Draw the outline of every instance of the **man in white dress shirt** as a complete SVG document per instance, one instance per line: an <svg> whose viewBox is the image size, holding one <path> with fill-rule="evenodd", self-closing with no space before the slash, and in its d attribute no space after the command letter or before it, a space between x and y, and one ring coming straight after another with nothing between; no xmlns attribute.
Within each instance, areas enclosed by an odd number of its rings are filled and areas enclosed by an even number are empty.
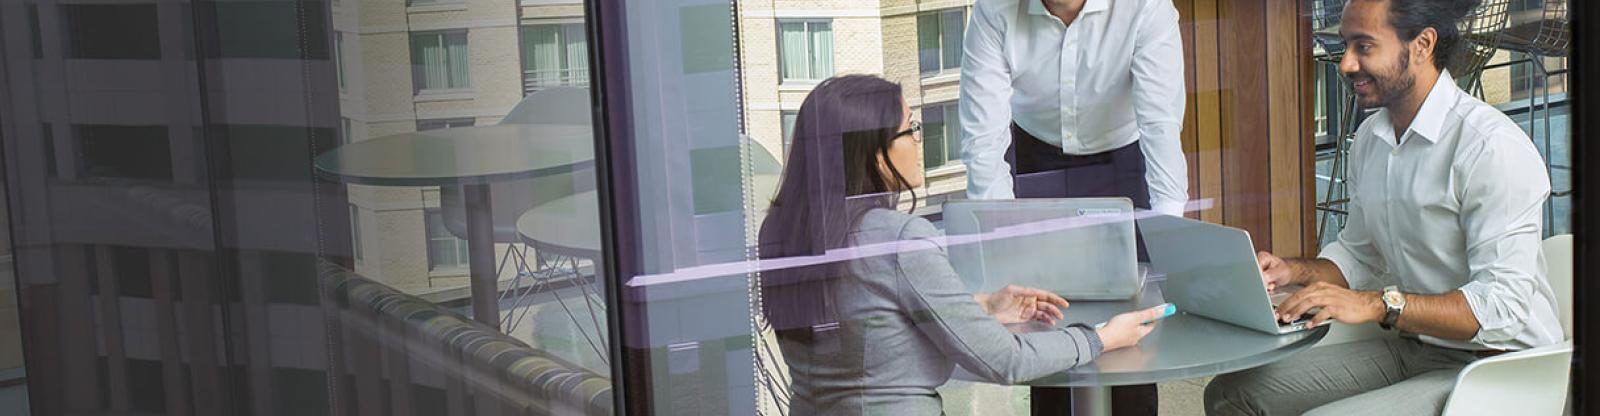
<svg viewBox="0 0 1600 416"><path fill-rule="evenodd" d="M969 199L1007 199L1019 197L1128 197L1136 207L1181 216L1187 199L1187 168L1179 136L1185 108L1184 61L1178 13L1171 0L976 0L964 40L959 107L963 159L967 167ZM1114 387L1112 400L1118 415L1154 415L1156 410L1155 385ZM1036 411L1059 412L1071 407L1065 389L1034 389L1033 404Z"/></svg>
<svg viewBox="0 0 1600 416"><path fill-rule="evenodd" d="M1275 364L1217 377L1207 388L1205 397L1208 414L1439 414L1462 367L1479 358L1561 342L1565 337L1557 316L1555 297L1546 279L1541 246L1542 206L1551 188L1542 159L1525 133L1503 113L1460 90L1444 68L1460 39L1455 23L1478 2L1474 0L1353 0L1345 7L1341 33L1348 47L1339 69L1352 84L1363 108L1383 108L1362 123L1351 151L1347 186L1352 190L1347 226L1318 259L1282 259L1265 252L1258 255L1268 286L1307 285L1279 306L1280 319L1290 320L1316 309L1315 322L1331 319L1350 324L1377 323L1401 336L1325 347Z"/></svg>
<svg viewBox="0 0 1600 416"><path fill-rule="evenodd" d="M1135 206L1181 216L1187 196L1187 170L1179 136L1185 108L1184 62L1177 10L1170 0L977 0L965 38L959 107L963 155L969 181L968 196L974 199L1005 199L1017 197L1070 197L1125 196L1134 200ZM1042 172L1058 172L1043 183L1026 175Z"/></svg>

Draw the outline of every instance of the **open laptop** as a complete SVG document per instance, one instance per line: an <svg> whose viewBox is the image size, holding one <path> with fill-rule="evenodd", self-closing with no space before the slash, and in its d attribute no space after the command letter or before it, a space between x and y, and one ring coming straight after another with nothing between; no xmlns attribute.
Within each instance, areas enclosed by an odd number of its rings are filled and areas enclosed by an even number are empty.
<svg viewBox="0 0 1600 416"><path fill-rule="evenodd" d="M1141 292L1144 278L1137 261L1132 201L1126 198L1061 198L1055 199L981 200L949 201L942 206L946 235L952 237L948 253L952 265L971 291L990 291L1012 284L1040 288L1072 300L1126 300Z"/></svg>
<svg viewBox="0 0 1600 416"><path fill-rule="evenodd" d="M1268 333L1283 334L1311 328L1309 315L1290 323L1281 323L1276 319L1275 306L1298 288L1286 288L1276 293L1268 293L1254 253L1252 242L1247 232L1240 229L1173 216L1157 215L1137 220L1155 270L1167 274L1164 292L1167 301L1176 304L1181 311Z"/></svg>

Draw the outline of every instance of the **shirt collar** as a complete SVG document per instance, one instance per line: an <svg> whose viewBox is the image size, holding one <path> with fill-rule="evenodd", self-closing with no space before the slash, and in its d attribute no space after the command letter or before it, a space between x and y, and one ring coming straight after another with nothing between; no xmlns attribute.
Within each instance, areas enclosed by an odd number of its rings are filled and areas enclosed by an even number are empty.
<svg viewBox="0 0 1600 416"><path fill-rule="evenodd" d="M1431 143L1437 143L1445 119L1457 100L1458 89L1455 82L1446 69L1441 74L1410 125L1410 131L1427 140Z"/></svg>
<svg viewBox="0 0 1600 416"><path fill-rule="evenodd" d="M1104 11L1109 7L1108 0L1087 0L1083 8L1080 12L1080 16L1086 14L1094 13ZM1028 10L1030 14L1041 16L1052 16L1043 4L1044 0L1028 0L1030 5Z"/></svg>
<svg viewBox="0 0 1600 416"><path fill-rule="evenodd" d="M1413 119L1407 133L1413 133L1431 143L1437 143L1446 116L1456 101L1457 88L1451 75L1447 70L1442 72ZM1371 132L1391 146L1397 146L1390 110L1386 108L1373 120L1374 124Z"/></svg>

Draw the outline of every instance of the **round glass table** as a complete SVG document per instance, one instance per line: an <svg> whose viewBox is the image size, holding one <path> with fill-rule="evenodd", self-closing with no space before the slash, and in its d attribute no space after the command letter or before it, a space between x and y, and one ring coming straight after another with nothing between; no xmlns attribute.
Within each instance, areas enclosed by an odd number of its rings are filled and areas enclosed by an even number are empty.
<svg viewBox="0 0 1600 416"><path fill-rule="evenodd" d="M1037 414L1111 415L1110 386L1149 384L1235 372L1276 362L1310 348L1323 338L1328 330L1327 326L1283 335L1274 335L1183 312L1181 308L1178 314L1160 321L1154 331L1133 347L1105 353L1091 363L1028 382L1035 400L1041 396L1071 394L1072 409L1034 409ZM1093 324L1102 322L1119 313L1157 305L1165 302L1161 292L1165 278L1153 275L1140 296L1128 301L1073 301L1059 324L1084 323ZM1015 332L1041 331L1051 329L1041 324L1012 325ZM970 380L978 379L958 368L956 378Z"/></svg>
<svg viewBox="0 0 1600 416"><path fill-rule="evenodd" d="M498 302L498 278L495 268L492 216L490 210L489 183L561 174L593 167L593 141L591 126L558 124L501 124L489 126L442 129L385 136L343 145L313 159L317 173L343 183L379 186L462 186L465 204L472 303L474 319L497 329L501 326Z"/></svg>

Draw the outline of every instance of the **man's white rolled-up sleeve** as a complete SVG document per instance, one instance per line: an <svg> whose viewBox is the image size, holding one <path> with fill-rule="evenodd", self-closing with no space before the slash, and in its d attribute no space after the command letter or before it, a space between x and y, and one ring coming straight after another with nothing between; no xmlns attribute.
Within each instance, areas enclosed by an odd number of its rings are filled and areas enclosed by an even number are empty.
<svg viewBox="0 0 1600 416"><path fill-rule="evenodd" d="M1460 288L1481 328L1471 341L1480 344L1496 343L1513 339L1529 325L1542 274L1540 269L1543 204L1550 191L1549 179L1545 172L1543 162L1531 146L1485 146L1459 162L1466 167L1455 190L1462 202L1461 222L1465 235L1467 260L1471 281Z"/></svg>
<svg viewBox="0 0 1600 416"><path fill-rule="evenodd" d="M1012 94L1009 65L1005 56L1003 41L1003 18L988 7L991 2L979 1L974 4L968 29L964 38L959 107L960 136L963 161L967 169L967 194L970 199L1012 199L1014 195L1010 164L1005 161L1005 153L1012 143L1009 132L1012 116L1009 100Z"/></svg>
<svg viewBox="0 0 1600 416"><path fill-rule="evenodd" d="M1155 0L1138 27L1138 36L1131 68L1140 146L1147 162L1146 179L1150 193L1150 202L1153 210L1163 214L1181 216L1188 198L1188 182L1186 158L1183 152L1180 133L1186 107L1184 61L1178 11L1169 0Z"/></svg>

